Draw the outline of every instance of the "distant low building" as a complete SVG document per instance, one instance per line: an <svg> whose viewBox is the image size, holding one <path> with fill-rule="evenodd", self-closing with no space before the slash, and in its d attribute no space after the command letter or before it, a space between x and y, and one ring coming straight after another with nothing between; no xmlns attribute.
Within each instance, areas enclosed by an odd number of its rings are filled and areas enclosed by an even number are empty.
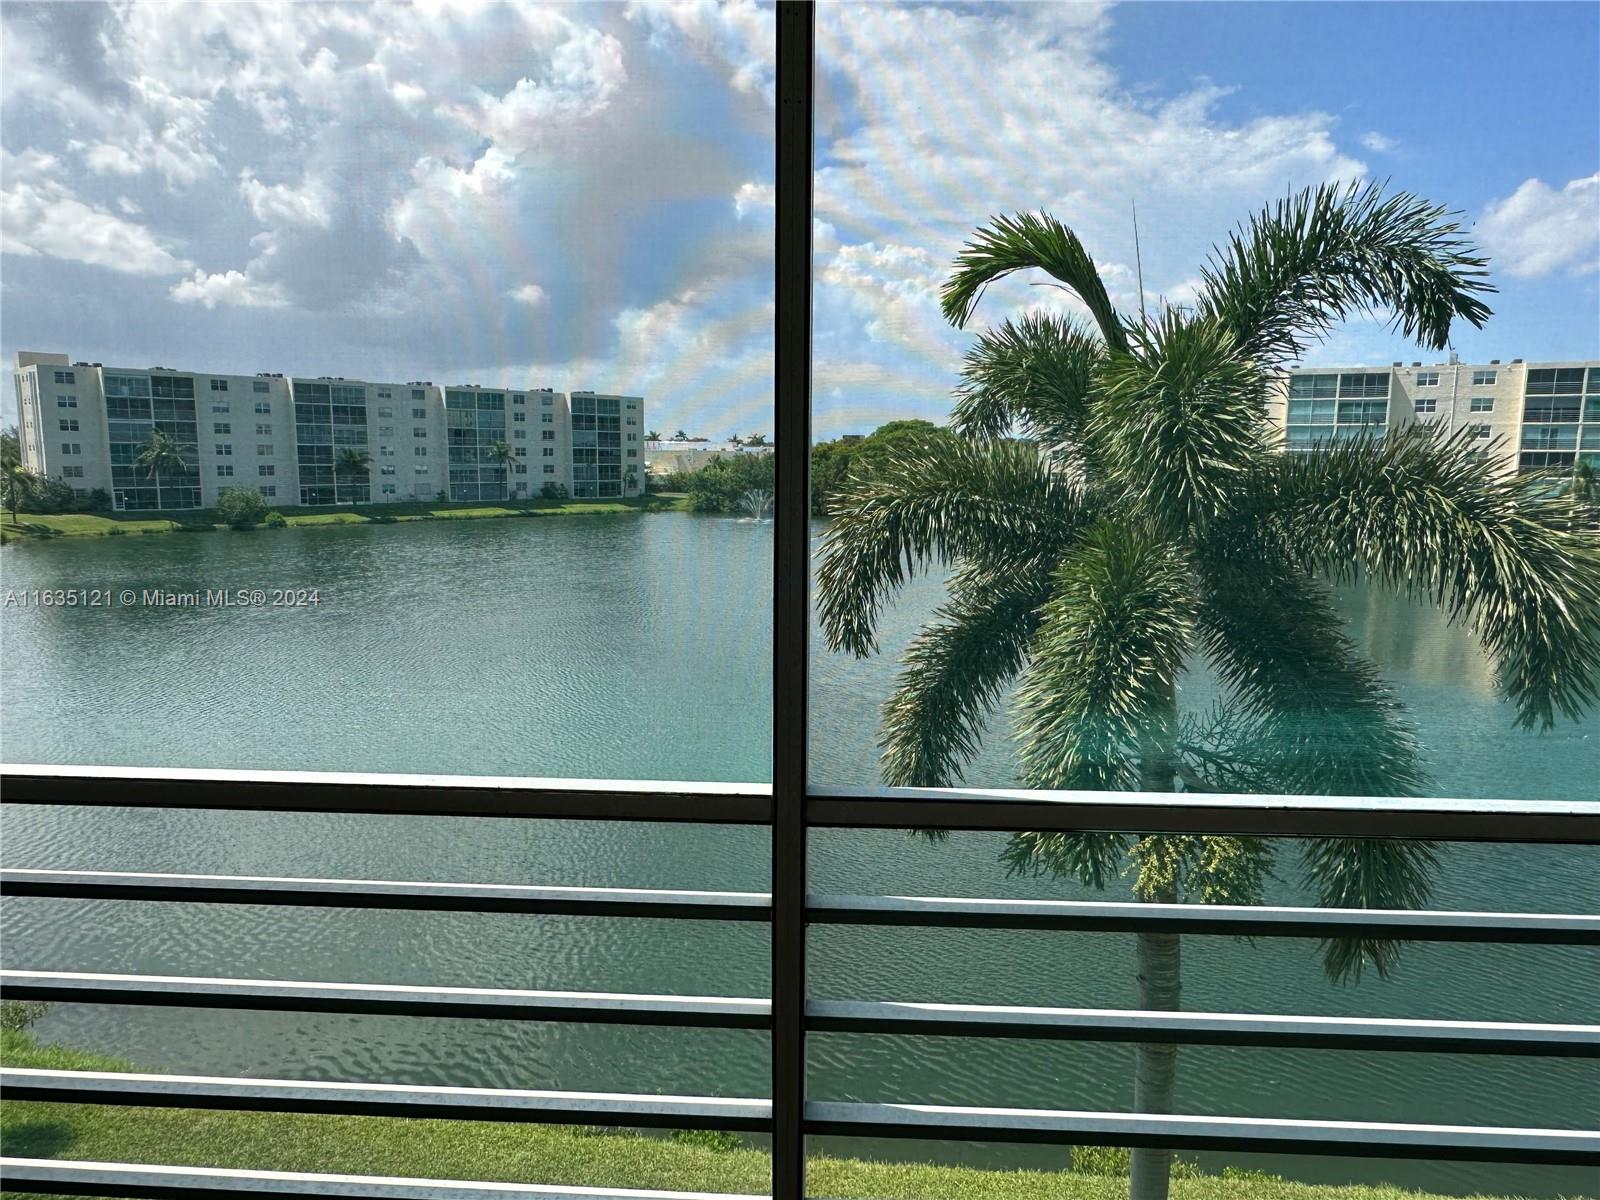
<svg viewBox="0 0 1600 1200"><path fill-rule="evenodd" d="M651 475L661 475L700 470L717 458L738 454L771 454L774 448L770 442L757 446L712 443L704 439L665 439L644 442L646 470Z"/></svg>
<svg viewBox="0 0 1600 1200"><path fill-rule="evenodd" d="M1485 364L1398 362L1382 367L1362 366L1295 368L1284 374L1269 403L1269 416L1282 428L1284 449L1303 453L1365 435L1378 435L1419 423L1440 426L1450 431L1467 430L1508 471L1571 471L1578 460L1600 468L1600 361L1529 362L1496 360Z"/></svg>
<svg viewBox="0 0 1600 1200"><path fill-rule="evenodd" d="M118 511L210 507L228 487L254 487L274 507L446 498L459 501L538 497L546 484L559 485L575 498L633 497L643 492L642 397L462 384L439 387L431 381L381 383L336 377L303 378L271 373L241 376L162 368L120 368L69 360L66 354L18 352L15 381L23 462L30 471L66 482L81 495L105 488ZM192 469L151 479L135 462L154 431L169 434ZM365 453L371 460L365 477L342 475L335 467L344 449ZM510 464L495 461L489 450L503 440L515 454Z"/></svg>

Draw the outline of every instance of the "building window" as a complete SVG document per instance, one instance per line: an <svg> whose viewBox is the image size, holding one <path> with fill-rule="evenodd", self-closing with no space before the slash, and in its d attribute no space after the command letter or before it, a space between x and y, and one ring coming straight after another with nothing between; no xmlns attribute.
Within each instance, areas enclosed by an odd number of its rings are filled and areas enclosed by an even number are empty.
<svg viewBox="0 0 1600 1200"><path fill-rule="evenodd" d="M513 394L513 405L522 405L525 401L524 395L520 394Z"/></svg>
<svg viewBox="0 0 1600 1200"><path fill-rule="evenodd" d="M425 420L427 416L427 412L425 408L413 408L412 415L414 420Z"/></svg>
<svg viewBox="0 0 1600 1200"><path fill-rule="evenodd" d="M391 445L381 445L379 452L381 457L394 457L395 453L395 448Z"/></svg>
<svg viewBox="0 0 1600 1200"><path fill-rule="evenodd" d="M421 389L411 389L411 399L419 401L425 399L425 392Z"/></svg>
<svg viewBox="0 0 1600 1200"><path fill-rule="evenodd" d="M256 454L259 456L271 456L273 452L273 445L258 443L256 446Z"/></svg>
<svg viewBox="0 0 1600 1200"><path fill-rule="evenodd" d="M551 464L545 464L543 468L543 473L547 475L551 475L555 474L555 467Z"/></svg>
<svg viewBox="0 0 1600 1200"><path fill-rule="evenodd" d="M214 378L210 380L210 390L214 392L228 392L228 381L224 379L218 379Z"/></svg>
<svg viewBox="0 0 1600 1200"><path fill-rule="evenodd" d="M545 394L541 396L541 406L551 406L552 402L552 396L549 394Z"/></svg>
<svg viewBox="0 0 1600 1200"><path fill-rule="evenodd" d="M60 430L64 432L72 432L79 431L79 423L77 419L70 419L64 418L59 421Z"/></svg>
<svg viewBox="0 0 1600 1200"><path fill-rule="evenodd" d="M1437 401L1434 397L1433 398L1417 399L1414 403L1414 411L1418 414L1431 414L1436 412L1437 408Z"/></svg>
<svg viewBox="0 0 1600 1200"><path fill-rule="evenodd" d="M414 427L413 434L414 438L426 438L428 432L426 427Z"/></svg>
<svg viewBox="0 0 1600 1200"><path fill-rule="evenodd" d="M378 399L392 399L392 389L388 388L380 387L376 389L376 395ZM380 410L380 415L392 415L391 413L387 413Z"/></svg>
<svg viewBox="0 0 1600 1200"><path fill-rule="evenodd" d="M229 403L216 403L212 405L211 411L215 414L227 414L231 411Z"/></svg>
<svg viewBox="0 0 1600 1200"><path fill-rule="evenodd" d="M1472 385L1477 386L1494 386L1497 380L1497 372L1493 370L1475 370L1472 374Z"/></svg>
<svg viewBox="0 0 1600 1200"><path fill-rule="evenodd" d="M633 442L637 441L637 435L634 433L627 434L627 439L629 442Z"/></svg>
<svg viewBox="0 0 1600 1200"><path fill-rule="evenodd" d="M232 456L232 449L230 443L218 443L215 447L215 453L219 456Z"/></svg>
<svg viewBox="0 0 1600 1200"><path fill-rule="evenodd" d="M521 429L513 431L513 436L514 440L526 440L526 430L519 430Z"/></svg>
<svg viewBox="0 0 1600 1200"><path fill-rule="evenodd" d="M214 422L213 427L214 435L226 435L231 434L231 424L223 422Z"/></svg>
<svg viewBox="0 0 1600 1200"><path fill-rule="evenodd" d="M553 430L544 430L542 433L542 441L555 441L555 435Z"/></svg>
<svg viewBox="0 0 1600 1200"><path fill-rule="evenodd" d="M393 409L389 406L382 406L378 408L378 415L381 419L393 417Z"/></svg>
<svg viewBox="0 0 1600 1200"><path fill-rule="evenodd" d="M1582 391L1584 372L1583 368L1547 368L1529 370L1527 376L1526 395L1568 395L1577 394Z"/></svg>
<svg viewBox="0 0 1600 1200"><path fill-rule="evenodd" d="M216 468L216 474L220 477L231 477L233 474L233 466L230 464L218 464Z"/></svg>
<svg viewBox="0 0 1600 1200"><path fill-rule="evenodd" d="M513 422L526 422L526 414L521 412L513 413Z"/></svg>
<svg viewBox="0 0 1600 1200"><path fill-rule="evenodd" d="M75 384L75 373L72 371L64 371L58 370L54 372L54 382L57 384Z"/></svg>
<svg viewBox="0 0 1600 1200"><path fill-rule="evenodd" d="M61 395L57 401L58 407L63 408L74 408L78 406L78 402L75 395Z"/></svg>
<svg viewBox="0 0 1600 1200"><path fill-rule="evenodd" d="M515 474L522 475L527 474L527 468L526 464L519 464L515 464Z"/></svg>
<svg viewBox="0 0 1600 1200"><path fill-rule="evenodd" d="M84 477L84 467L80 465L73 465L62 467L62 476L65 478L80 478Z"/></svg>
<svg viewBox="0 0 1600 1200"><path fill-rule="evenodd" d="M1415 384L1420 387L1439 386L1439 376L1438 371L1419 371L1415 378Z"/></svg>
<svg viewBox="0 0 1600 1200"><path fill-rule="evenodd" d="M271 498L275 498L276 494L276 489L275 485L261 485L258 489L259 493L264 497Z"/></svg>
<svg viewBox="0 0 1600 1200"><path fill-rule="evenodd" d="M272 427L270 423L257 423L255 427L255 431L258 436L271 436L272 432Z"/></svg>
<svg viewBox="0 0 1600 1200"><path fill-rule="evenodd" d="M424 465L416 465L414 468L414 474L419 475L423 475L428 474L429 470L428 466Z"/></svg>
<svg viewBox="0 0 1600 1200"><path fill-rule="evenodd" d="M428 453L428 448L425 446L416 446L414 449L414 457L426 457ZM427 468L418 468L424 470Z"/></svg>
<svg viewBox="0 0 1600 1200"><path fill-rule="evenodd" d="M544 447L542 450L542 457L554 457L554 447Z"/></svg>
<svg viewBox="0 0 1600 1200"><path fill-rule="evenodd" d="M627 458L637 458L638 454L637 449L630 449L626 451Z"/></svg>
<svg viewBox="0 0 1600 1200"><path fill-rule="evenodd" d="M271 464L258 465L258 477L271 477L275 476L275 465Z"/></svg>
<svg viewBox="0 0 1600 1200"><path fill-rule="evenodd" d="M553 424L553 413L541 413L541 423L548 424Z"/></svg>
<svg viewBox="0 0 1600 1200"><path fill-rule="evenodd" d="M1468 427L1469 438L1478 439L1488 439L1490 436L1490 426L1483 424L1475 424Z"/></svg>
<svg viewBox="0 0 1600 1200"><path fill-rule="evenodd" d="M61 443L62 454L80 454L80 443Z"/></svg>
<svg viewBox="0 0 1600 1200"><path fill-rule="evenodd" d="M514 453L519 457L527 457L527 447L518 447Z"/></svg>
<svg viewBox="0 0 1600 1200"><path fill-rule="evenodd" d="M254 393L269 393L270 386L265 380L255 380L252 385Z"/></svg>
<svg viewBox="0 0 1600 1200"><path fill-rule="evenodd" d="M381 485L381 494L386 495L397 495L397 488L396 484L390 483L385 483Z"/></svg>
<svg viewBox="0 0 1600 1200"><path fill-rule="evenodd" d="M1490 412L1494 411L1494 401L1493 397L1473 397L1470 402L1470 411L1474 413Z"/></svg>
<svg viewBox="0 0 1600 1200"><path fill-rule="evenodd" d="M259 415L269 415L271 412L271 406L269 402L259 401L254 404L254 412Z"/></svg>

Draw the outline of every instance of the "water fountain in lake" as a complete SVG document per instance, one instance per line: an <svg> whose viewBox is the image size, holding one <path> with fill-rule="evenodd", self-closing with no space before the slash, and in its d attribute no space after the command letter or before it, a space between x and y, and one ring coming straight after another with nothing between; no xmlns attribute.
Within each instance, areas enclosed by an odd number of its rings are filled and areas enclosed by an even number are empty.
<svg viewBox="0 0 1600 1200"><path fill-rule="evenodd" d="M744 493L739 499L740 509L751 519L760 520L769 516L773 500L772 493L763 489L753 489Z"/></svg>

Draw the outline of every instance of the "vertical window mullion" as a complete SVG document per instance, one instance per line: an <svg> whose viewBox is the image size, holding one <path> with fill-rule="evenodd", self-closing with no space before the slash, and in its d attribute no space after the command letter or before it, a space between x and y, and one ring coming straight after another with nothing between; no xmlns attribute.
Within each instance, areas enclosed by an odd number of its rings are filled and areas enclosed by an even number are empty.
<svg viewBox="0 0 1600 1200"><path fill-rule="evenodd" d="M803 1127L805 1060L807 694L809 611L809 508L812 153L813 5L795 0L781 0L777 10L777 62L775 262L775 539L773 649L773 796L771 842L772 902L772 1200L803 1200L805 1193L805 1143Z"/></svg>

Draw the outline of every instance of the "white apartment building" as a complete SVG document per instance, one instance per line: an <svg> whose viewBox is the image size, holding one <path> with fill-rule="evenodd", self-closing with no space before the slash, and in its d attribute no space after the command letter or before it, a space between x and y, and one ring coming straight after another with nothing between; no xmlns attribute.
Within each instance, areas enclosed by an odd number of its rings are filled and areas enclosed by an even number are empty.
<svg viewBox="0 0 1600 1200"><path fill-rule="evenodd" d="M1331 443L1420 423L1442 426L1452 432L1465 429L1509 471L1570 472L1578 460L1600 468L1600 361L1530 362L1494 359L1487 364L1396 362L1384 367L1363 366L1295 368L1287 372L1269 403L1269 416L1282 427L1286 450L1307 451Z"/></svg>
<svg viewBox="0 0 1600 1200"><path fill-rule="evenodd" d="M82 496L104 488L118 511L211 507L228 487L252 487L274 506L446 499L460 501L538 497L548 483L576 498L629 497L644 491L642 397L462 384L439 387L429 381L383 383L337 377L238 376L161 367L123 368L69 360L66 354L18 352L15 378L23 463L30 471L66 482ZM154 431L168 433L192 469L152 477L136 463ZM365 475L337 469L342 450L368 455ZM512 462L499 462L490 449L501 441L512 449Z"/></svg>

